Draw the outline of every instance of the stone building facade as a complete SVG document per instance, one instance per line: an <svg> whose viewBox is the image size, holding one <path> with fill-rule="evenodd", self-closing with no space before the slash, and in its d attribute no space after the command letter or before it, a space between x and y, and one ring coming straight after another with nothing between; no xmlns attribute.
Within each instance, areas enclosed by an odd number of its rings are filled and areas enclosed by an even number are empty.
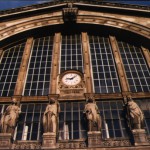
<svg viewBox="0 0 150 150"><path fill-rule="evenodd" d="M2 11L0 11L0 108L1 120L0 149L90 149L97 150L101 149L124 150L134 149L143 150L150 150L150 50L150 8L145 6L131 5L98 1L81 1L75 0L71 1L58 1L60 0L46 3ZM44 133L43 126L43 118L46 108L50 99L55 99L60 106L60 110L54 113L57 118L55 132L51 131ZM89 130L88 126L89 122L85 115L85 108L89 98L93 98L93 106L97 108L97 114L100 116L101 124L100 130Z"/></svg>

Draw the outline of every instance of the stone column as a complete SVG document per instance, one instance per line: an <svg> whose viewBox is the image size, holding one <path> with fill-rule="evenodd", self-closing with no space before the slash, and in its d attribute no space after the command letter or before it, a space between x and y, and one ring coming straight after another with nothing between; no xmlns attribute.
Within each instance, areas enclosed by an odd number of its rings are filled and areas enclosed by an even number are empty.
<svg viewBox="0 0 150 150"><path fill-rule="evenodd" d="M108 38L110 38L110 42L112 47L112 50L116 64L117 68L117 71L118 73L121 86L122 92L129 92L129 86L126 76L124 67L120 53L117 42L115 37L111 36Z"/></svg>
<svg viewBox="0 0 150 150"><path fill-rule="evenodd" d="M86 93L93 93L93 86L92 81L91 68L91 64L89 50L90 50L89 45L88 37L87 33L83 33L82 31L82 43L83 51L84 65L85 80L86 87L85 85L86 89Z"/></svg>
<svg viewBox="0 0 150 150"><path fill-rule="evenodd" d="M56 133L52 132L47 132L49 133L44 133L43 136L42 149L55 149L56 147Z"/></svg>
<svg viewBox="0 0 150 150"><path fill-rule="evenodd" d="M146 133L145 129L135 129L131 131L133 132L132 133L134 138L134 145L136 146L149 145L149 144Z"/></svg>
<svg viewBox="0 0 150 150"><path fill-rule="evenodd" d="M143 47L142 46L142 50L145 58L150 69L150 51L147 49Z"/></svg>
<svg viewBox="0 0 150 150"><path fill-rule="evenodd" d="M102 139L101 132L99 131L89 131L88 134L88 146L89 148L94 147L99 147L101 144Z"/></svg>
<svg viewBox="0 0 150 150"><path fill-rule="evenodd" d="M12 138L12 137L11 133L0 133L0 149L4 149L2 150L7 149L11 149L13 139Z"/></svg>
<svg viewBox="0 0 150 150"><path fill-rule="evenodd" d="M24 52L22 57L22 61L20 67L17 80L14 92L14 95L22 95L23 90L25 82L26 75L27 71L28 63L29 63L29 59L31 51L32 44L33 42L33 38L28 38L25 46Z"/></svg>
<svg viewBox="0 0 150 150"><path fill-rule="evenodd" d="M60 53L60 49L61 35L60 33L56 33L54 39L53 51L52 60L51 76L50 87L49 94L56 94L57 92L57 77L59 73L59 69Z"/></svg>

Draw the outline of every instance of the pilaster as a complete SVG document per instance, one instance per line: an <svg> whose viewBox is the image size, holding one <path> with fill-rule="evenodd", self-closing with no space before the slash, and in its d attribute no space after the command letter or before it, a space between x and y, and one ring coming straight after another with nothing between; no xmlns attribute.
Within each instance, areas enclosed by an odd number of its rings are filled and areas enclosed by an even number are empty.
<svg viewBox="0 0 150 150"><path fill-rule="evenodd" d="M143 53L147 63L150 69L150 51L147 49L143 47L141 47Z"/></svg>
<svg viewBox="0 0 150 150"><path fill-rule="evenodd" d="M88 37L87 33L83 33L82 31L82 42L83 52L84 66L85 79L86 93L93 93L92 79L91 72L91 65L89 53L90 48L89 47Z"/></svg>
<svg viewBox="0 0 150 150"><path fill-rule="evenodd" d="M49 93L52 94L56 94L57 90L57 77L59 73L59 69L60 53L60 47L61 37L61 33L56 33L54 39L53 50L52 61L51 76L50 88Z"/></svg>
<svg viewBox="0 0 150 150"><path fill-rule="evenodd" d="M25 82L26 75L27 71L28 63L29 63L29 59L31 51L32 44L33 42L33 38L31 37L32 38L28 38L25 46L24 52L22 57L22 61L20 67L17 80L14 92L14 95L22 95L23 89Z"/></svg>
<svg viewBox="0 0 150 150"><path fill-rule="evenodd" d="M112 50L116 64L117 68L117 70L119 77L121 88L125 95L125 91L126 92L128 93L129 89L129 86L126 76L123 63L122 64L122 59L120 54L117 42L115 37L111 36L109 37L112 48Z"/></svg>

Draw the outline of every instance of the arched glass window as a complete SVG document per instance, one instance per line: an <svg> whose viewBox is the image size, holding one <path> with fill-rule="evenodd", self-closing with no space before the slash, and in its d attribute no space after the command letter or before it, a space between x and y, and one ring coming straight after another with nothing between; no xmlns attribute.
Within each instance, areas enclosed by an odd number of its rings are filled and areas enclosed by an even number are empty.
<svg viewBox="0 0 150 150"><path fill-rule="evenodd" d="M24 94L26 96L43 95L47 95L49 91L50 80L51 64L52 59L53 41L54 36L50 36L46 37L40 38L34 40L33 48L32 48L30 60L28 70L26 82Z"/></svg>
<svg viewBox="0 0 150 150"><path fill-rule="evenodd" d="M25 43L24 43L17 45L6 50L5 49L2 58L0 62L0 96L12 96L14 92L15 87L17 79L20 66L24 49L25 45Z"/></svg>
<svg viewBox="0 0 150 150"><path fill-rule="evenodd" d="M115 64L114 60L110 43L108 38L101 37L97 36L89 36L90 50L91 54L91 58L93 74L94 85L95 93L112 93L119 92L121 91L119 81Z"/></svg>
<svg viewBox="0 0 150 150"><path fill-rule="evenodd" d="M60 71L61 72L65 70L72 69L78 70L82 72L83 72L83 65L82 50L82 46L81 35L63 35L62 37L61 54Z"/></svg>
<svg viewBox="0 0 150 150"><path fill-rule="evenodd" d="M119 47L119 48L123 62L125 69L126 75L129 83L130 89L130 91L135 92L149 92L150 90L150 71L143 55L141 49L127 43L119 41L118 43Z"/></svg>

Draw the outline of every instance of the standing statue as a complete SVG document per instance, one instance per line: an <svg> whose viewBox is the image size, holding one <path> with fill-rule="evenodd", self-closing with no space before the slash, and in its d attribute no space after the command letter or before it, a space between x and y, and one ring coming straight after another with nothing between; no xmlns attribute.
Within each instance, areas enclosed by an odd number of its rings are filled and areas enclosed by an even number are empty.
<svg viewBox="0 0 150 150"><path fill-rule="evenodd" d="M43 123L44 133L51 132L57 133L58 129L57 131L58 127L58 118L60 110L60 107L58 102L53 98L52 97L49 101L49 104L47 106L43 116Z"/></svg>
<svg viewBox="0 0 150 150"><path fill-rule="evenodd" d="M133 129L141 129L142 127L143 122L144 118L144 116L141 110L137 104L132 100L131 96L127 97L128 100L127 105L129 113L131 120L131 124Z"/></svg>
<svg viewBox="0 0 150 150"><path fill-rule="evenodd" d="M89 97L87 101L87 104L85 105L84 112L83 112L85 115L88 122L88 131L100 131L101 129L101 122L102 124L101 120L100 113L96 104L94 100L92 99L94 98Z"/></svg>
<svg viewBox="0 0 150 150"><path fill-rule="evenodd" d="M1 132L4 133L11 133L12 135L13 136L17 121L19 117L20 112L21 114L21 110L20 108L17 104L17 102L15 98L12 99L12 104L7 107L3 115L2 114L1 123Z"/></svg>

